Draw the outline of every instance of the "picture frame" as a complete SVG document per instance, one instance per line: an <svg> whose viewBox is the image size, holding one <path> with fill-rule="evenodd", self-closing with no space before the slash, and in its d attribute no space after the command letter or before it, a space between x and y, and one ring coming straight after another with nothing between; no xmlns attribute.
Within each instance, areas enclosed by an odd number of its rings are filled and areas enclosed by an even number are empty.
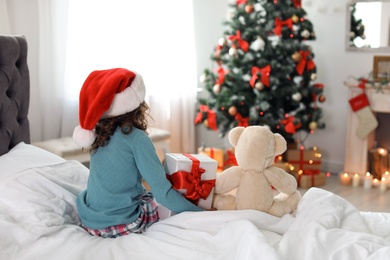
<svg viewBox="0 0 390 260"><path fill-rule="evenodd" d="M373 77L374 81L383 81L387 80L388 82L390 79L390 56L374 56L373 67Z"/></svg>

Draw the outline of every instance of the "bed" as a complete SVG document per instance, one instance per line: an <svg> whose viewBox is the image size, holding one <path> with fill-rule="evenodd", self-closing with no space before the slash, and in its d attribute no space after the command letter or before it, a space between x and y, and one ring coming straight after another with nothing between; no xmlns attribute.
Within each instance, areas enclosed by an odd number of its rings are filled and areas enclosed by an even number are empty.
<svg viewBox="0 0 390 260"><path fill-rule="evenodd" d="M150 229L142 234L134 234L114 239L107 239L91 236L79 226L80 222L75 204L75 198L80 191L85 188L89 172L87 168L77 161L67 160L30 144L28 117L29 91L29 73L27 63L27 42L23 36L0 36L0 146L1 150L0 163L0 259L40 259L171 259L340 259L390 259L390 213L372 212L361 212L341 197L318 188L311 188L301 199L297 211L279 218L255 210L190 212L178 214L152 225Z"/></svg>

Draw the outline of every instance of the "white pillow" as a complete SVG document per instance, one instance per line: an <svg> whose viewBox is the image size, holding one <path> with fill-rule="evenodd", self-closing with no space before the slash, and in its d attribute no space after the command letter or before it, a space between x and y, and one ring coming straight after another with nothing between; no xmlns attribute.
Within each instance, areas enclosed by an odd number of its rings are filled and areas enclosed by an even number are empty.
<svg viewBox="0 0 390 260"><path fill-rule="evenodd" d="M23 170L34 167L39 167L49 165L57 164L65 161L66 160L54 154L42 149L32 145L21 142L10 150L9 152L1 156L0 157L0 176L2 176L22 171Z"/></svg>

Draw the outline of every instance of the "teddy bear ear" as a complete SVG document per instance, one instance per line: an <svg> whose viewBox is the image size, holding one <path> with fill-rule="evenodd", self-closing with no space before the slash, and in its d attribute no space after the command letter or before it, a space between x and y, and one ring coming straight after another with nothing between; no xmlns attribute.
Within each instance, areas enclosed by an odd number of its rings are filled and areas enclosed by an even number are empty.
<svg viewBox="0 0 390 260"><path fill-rule="evenodd" d="M275 155L279 155L283 153L287 150L287 143L284 137L281 135L277 133L274 134L275 142Z"/></svg>
<svg viewBox="0 0 390 260"><path fill-rule="evenodd" d="M243 131L244 131L245 127L236 127L232 129L231 129L228 136L230 144L235 147L237 144L239 138Z"/></svg>

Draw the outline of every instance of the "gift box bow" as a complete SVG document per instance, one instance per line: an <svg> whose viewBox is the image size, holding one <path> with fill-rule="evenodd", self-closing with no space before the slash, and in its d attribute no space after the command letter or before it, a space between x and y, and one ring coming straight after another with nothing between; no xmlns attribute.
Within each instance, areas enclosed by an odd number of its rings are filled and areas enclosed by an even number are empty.
<svg viewBox="0 0 390 260"><path fill-rule="evenodd" d="M205 180L201 180L201 175L206 171L200 167L200 161L191 155L189 154L182 154L192 161L191 172L182 171L178 171L171 174L167 174L167 179L171 182L174 189L179 190L186 190L184 195L188 200L197 205L200 198L201 199L206 199L209 195L215 185L215 179Z"/></svg>

